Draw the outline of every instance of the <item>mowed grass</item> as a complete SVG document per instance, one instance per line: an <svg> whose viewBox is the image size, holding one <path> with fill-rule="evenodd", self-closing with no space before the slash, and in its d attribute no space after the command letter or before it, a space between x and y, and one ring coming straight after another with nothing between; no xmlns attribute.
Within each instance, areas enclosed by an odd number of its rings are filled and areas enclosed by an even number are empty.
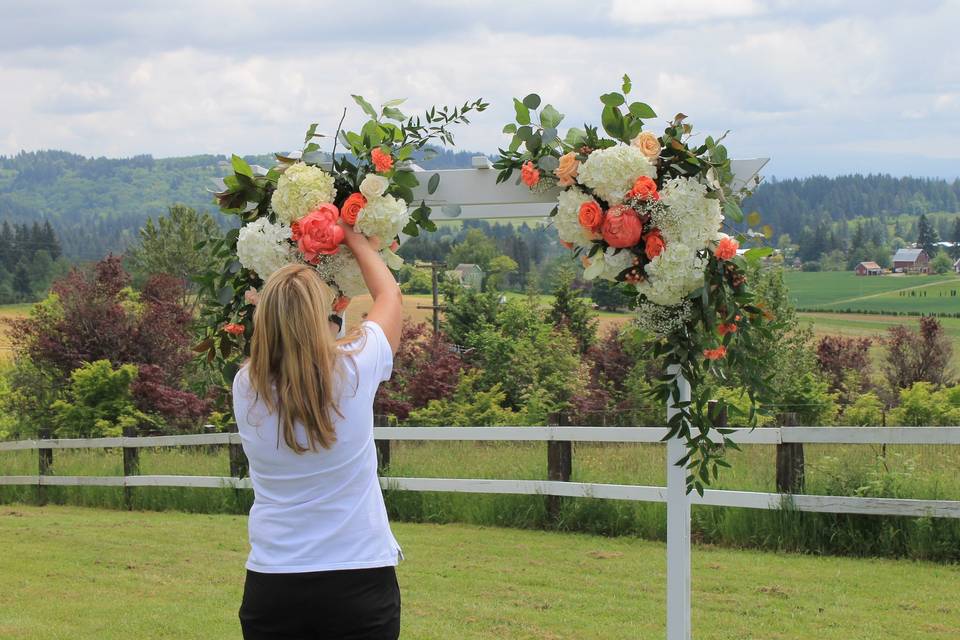
<svg viewBox="0 0 960 640"><path fill-rule="evenodd" d="M955 275L905 275L859 276L852 272L808 272L786 271L783 276L790 293L791 299L797 307L805 309L845 310L879 312L951 313L960 312L960 295L954 296L952 292L960 293L960 279Z"/></svg>
<svg viewBox="0 0 960 640"><path fill-rule="evenodd" d="M70 507L10 505L0 509L0 635L10 640L234 639L240 635L237 613L242 592L247 545L245 516L111 511ZM407 558L398 568L403 600L402 638L409 640L470 640L508 638L512 640L656 638L664 637L665 545L632 539L469 526L395 523L393 527ZM833 558L727 550L696 546L693 555L693 631L699 640L786 639L800 638L878 640L956 638L960 631L960 567L901 561Z"/></svg>

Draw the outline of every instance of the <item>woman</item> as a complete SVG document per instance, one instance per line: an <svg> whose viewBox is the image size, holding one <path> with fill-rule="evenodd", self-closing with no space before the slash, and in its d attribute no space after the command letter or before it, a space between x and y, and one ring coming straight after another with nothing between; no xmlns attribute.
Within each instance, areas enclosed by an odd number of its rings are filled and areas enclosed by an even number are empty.
<svg viewBox="0 0 960 640"><path fill-rule="evenodd" d="M395 639L399 637L400 595L394 568L403 555L390 529L377 474L377 458L373 435L373 402L378 386L390 376L401 329L401 298L398 286L377 252L377 243L345 227L347 245L355 255L374 301L366 320L337 341L329 319L334 295L313 268L294 264L278 270L266 282L256 308L250 360L239 371L233 384L234 410L244 451L248 457L255 499L248 518L250 549L243 599L239 613L244 639Z"/></svg>

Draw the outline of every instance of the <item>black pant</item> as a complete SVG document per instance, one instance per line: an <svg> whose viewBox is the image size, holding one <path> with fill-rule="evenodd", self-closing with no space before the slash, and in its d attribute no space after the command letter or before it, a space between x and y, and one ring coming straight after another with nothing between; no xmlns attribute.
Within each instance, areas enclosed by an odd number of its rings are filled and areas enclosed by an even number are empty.
<svg viewBox="0 0 960 640"><path fill-rule="evenodd" d="M395 640L399 639L401 602L395 567L390 566L368 569L276 574L247 571L242 604L239 613L244 640Z"/></svg>

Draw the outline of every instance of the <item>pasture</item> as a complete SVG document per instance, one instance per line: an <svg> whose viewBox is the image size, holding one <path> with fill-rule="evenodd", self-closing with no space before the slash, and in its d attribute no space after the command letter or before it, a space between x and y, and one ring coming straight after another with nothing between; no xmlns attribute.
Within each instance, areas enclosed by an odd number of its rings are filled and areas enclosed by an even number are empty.
<svg viewBox="0 0 960 640"><path fill-rule="evenodd" d="M238 611L247 550L245 516L110 511L72 507L10 505L0 508L0 546L14 552L0 554L0 637L16 640L127 640L131 638L216 640L239 637ZM664 637L665 545L633 539L470 526L394 523L394 530L407 558L397 570L403 594L403 639L418 640L510 638L514 640L572 640ZM960 633L960 567L905 561L849 559L725 550L699 545L693 552L693 626L696 637L705 640L818 638L828 640L899 640L954 638Z"/></svg>
<svg viewBox="0 0 960 640"><path fill-rule="evenodd" d="M784 280L790 291L791 299L798 308L809 310L821 310L903 313L960 313L960 279L955 275L904 275L858 276L851 272L807 272L785 271Z"/></svg>

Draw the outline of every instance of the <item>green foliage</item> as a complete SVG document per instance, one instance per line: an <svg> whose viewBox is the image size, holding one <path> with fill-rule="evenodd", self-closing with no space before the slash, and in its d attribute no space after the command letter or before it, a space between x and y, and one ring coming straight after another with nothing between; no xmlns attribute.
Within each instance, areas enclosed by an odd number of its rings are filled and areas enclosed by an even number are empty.
<svg viewBox="0 0 960 640"><path fill-rule="evenodd" d="M553 291L554 301L550 310L549 319L556 327L566 329L577 341L579 352L584 354L595 341L598 323L596 313L592 311L589 303L576 291L572 287L574 273L568 268L559 272L555 289Z"/></svg>
<svg viewBox="0 0 960 640"><path fill-rule="evenodd" d="M51 406L56 436L61 437L92 438L122 435L125 428L134 428L157 423L154 419L137 409L132 398L130 387L137 374L137 367L130 364L123 365L115 369L108 360L98 360L72 371L66 393L67 399L55 401Z"/></svg>
<svg viewBox="0 0 960 640"><path fill-rule="evenodd" d="M493 240L478 229L470 229L462 241L454 246L447 259L447 263L452 267L462 264L477 264L486 273L490 271L491 262L500 254Z"/></svg>
<svg viewBox="0 0 960 640"><path fill-rule="evenodd" d="M592 284L590 292L590 297L597 306L604 310L613 311L626 307L630 301L630 297L625 293L621 284L604 279L597 279Z"/></svg>
<svg viewBox="0 0 960 640"><path fill-rule="evenodd" d="M485 285L486 288L494 291L501 289L508 275L517 271L519 266L514 259L506 255L498 255L489 262L487 270L488 272Z"/></svg>
<svg viewBox="0 0 960 640"><path fill-rule="evenodd" d="M868 392L857 396L856 400L843 410L842 419L842 424L852 426L879 426L883 424L883 404L879 397L873 392Z"/></svg>
<svg viewBox="0 0 960 640"><path fill-rule="evenodd" d="M59 397L60 387L55 374L39 367L24 354L14 359L12 363L4 368L0 377L0 386L3 390L0 394L0 415L3 415L8 435L18 439L25 438L37 438L39 426L52 424L53 418L52 404Z"/></svg>
<svg viewBox="0 0 960 640"><path fill-rule="evenodd" d="M946 274L953 271L953 261L945 251L938 251L928 265L932 272L936 274Z"/></svg>
<svg viewBox="0 0 960 640"><path fill-rule="evenodd" d="M899 406L891 411L888 421L891 426L949 426L960 424L960 386L947 387L938 389L932 384L927 382L916 382L911 387L899 390Z"/></svg>
<svg viewBox="0 0 960 640"><path fill-rule="evenodd" d="M463 372L460 381L451 397L438 400L431 400L426 407L411 412L408 419L409 424L421 426L485 426L517 424L517 414L512 410L502 406L506 399L506 395L498 384L487 386L481 382L481 374L477 372Z"/></svg>
<svg viewBox="0 0 960 640"><path fill-rule="evenodd" d="M426 294L432 292L432 278L429 270L419 269L405 264L402 270L407 277L402 282L400 286L403 293L418 294Z"/></svg>

